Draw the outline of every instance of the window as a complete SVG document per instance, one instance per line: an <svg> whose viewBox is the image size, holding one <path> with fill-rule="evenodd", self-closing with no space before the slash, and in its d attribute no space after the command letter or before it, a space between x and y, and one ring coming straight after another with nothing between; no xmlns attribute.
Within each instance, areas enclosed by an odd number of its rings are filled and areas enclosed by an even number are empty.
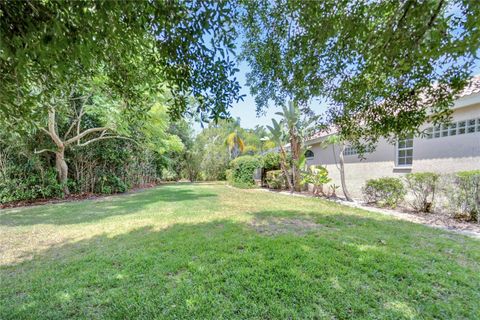
<svg viewBox="0 0 480 320"><path fill-rule="evenodd" d="M396 165L399 166L411 166L413 162L413 136L406 137L408 138L398 140L397 145L397 154Z"/></svg>
<svg viewBox="0 0 480 320"><path fill-rule="evenodd" d="M474 133L475 131L475 123L476 123L475 119L471 119L467 121L467 133Z"/></svg>
<svg viewBox="0 0 480 320"><path fill-rule="evenodd" d="M466 121L461 121L459 122L458 123L458 133L459 135L464 134L466 133L465 129L466 123Z"/></svg>
<svg viewBox="0 0 480 320"><path fill-rule="evenodd" d="M426 136L428 139L459 135L469 134L471 133L480 132L480 118L476 119L472 119L455 122L448 124L440 125L432 127L426 129Z"/></svg>
<svg viewBox="0 0 480 320"><path fill-rule="evenodd" d="M356 155L357 153L357 152L356 148L348 146L346 147L345 148L343 154L346 156Z"/></svg>
<svg viewBox="0 0 480 320"><path fill-rule="evenodd" d="M310 150L306 150L305 155L306 158L312 158L314 157L314 153Z"/></svg>

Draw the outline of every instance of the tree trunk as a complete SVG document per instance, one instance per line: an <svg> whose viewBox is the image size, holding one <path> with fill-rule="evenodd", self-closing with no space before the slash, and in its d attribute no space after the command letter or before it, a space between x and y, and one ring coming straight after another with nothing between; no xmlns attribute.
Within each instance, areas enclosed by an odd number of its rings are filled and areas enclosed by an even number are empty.
<svg viewBox="0 0 480 320"><path fill-rule="evenodd" d="M299 165L301 148L300 138L295 130L290 130L290 145L292 156L292 179L293 187L295 191L301 191L301 178Z"/></svg>
<svg viewBox="0 0 480 320"><path fill-rule="evenodd" d="M352 199L347 189L345 176L344 163L344 151L346 147L345 143L342 143L342 147L341 151L339 155L340 173L340 174L342 189L343 192L346 200L348 201L352 201Z"/></svg>
<svg viewBox="0 0 480 320"><path fill-rule="evenodd" d="M287 181L287 184L289 189L293 194L294 188L294 186L291 180L290 181L290 176L288 172L288 170L286 166L286 155L285 151L282 146L280 146L281 156L281 158L280 165L283 172Z"/></svg>
<svg viewBox="0 0 480 320"><path fill-rule="evenodd" d="M64 194L66 196L70 194L67 183L68 173L68 166L66 162L64 157L64 153L65 149L64 148L60 148L60 150L55 153L56 155L56 168L58 175L59 182L61 183Z"/></svg>

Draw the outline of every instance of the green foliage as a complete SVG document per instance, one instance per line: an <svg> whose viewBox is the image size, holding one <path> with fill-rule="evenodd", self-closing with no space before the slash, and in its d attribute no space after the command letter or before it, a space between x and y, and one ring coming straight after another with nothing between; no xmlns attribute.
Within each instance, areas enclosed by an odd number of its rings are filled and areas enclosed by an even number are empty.
<svg viewBox="0 0 480 320"><path fill-rule="evenodd" d="M283 170L272 170L266 172L266 182L268 187L272 189L285 189L286 187L286 179L282 171Z"/></svg>
<svg viewBox="0 0 480 320"><path fill-rule="evenodd" d="M98 188L97 192L100 193L104 194L121 193L126 192L129 188L129 186L123 181L118 177L114 175L106 175L99 177L99 181Z"/></svg>
<svg viewBox="0 0 480 320"><path fill-rule="evenodd" d="M233 185L235 183L234 180L233 173L232 169L228 169L225 171L226 181L229 183Z"/></svg>
<svg viewBox="0 0 480 320"><path fill-rule="evenodd" d="M272 100L275 105L285 105L287 98L294 97L306 110L311 99L322 97L333 101L327 112L328 120L339 126L341 135L355 144L375 142L381 137L400 136L416 131L426 120L443 121L448 119L453 96L463 88L472 71L480 45L480 30L477 25L480 8L477 1L340 1L335 0L315 1L280 0L276 1L243 1L242 22L246 31L242 55L252 69L246 79L255 97L258 112L264 110Z"/></svg>
<svg viewBox="0 0 480 320"><path fill-rule="evenodd" d="M439 174L431 172L422 172L418 173L410 173L405 176L406 183L407 187L407 191L411 192L413 199L410 203L414 210L418 212L430 212L433 210L435 198L436 193L440 176Z"/></svg>
<svg viewBox="0 0 480 320"><path fill-rule="evenodd" d="M29 200L61 197L63 195L61 185L58 183L54 169L49 169L43 172L35 169L27 165L20 166L18 165L9 167L8 170L7 177L3 177L0 181L0 203L5 203L14 201Z"/></svg>
<svg viewBox="0 0 480 320"><path fill-rule="evenodd" d="M453 208L457 214L468 218L473 221L479 221L480 211L480 170L476 170L472 171L467 171L456 173L453 177L453 188L449 189L446 194Z"/></svg>
<svg viewBox="0 0 480 320"><path fill-rule="evenodd" d="M193 148L196 154L196 158L200 163L199 167L200 175L204 180L225 180L226 177L225 172L232 157L238 156L241 147L245 152L251 153L262 148L262 141L259 139L265 137L266 133L264 127L256 127L254 130L241 128L239 119L232 121L225 120L211 123L199 133L195 139Z"/></svg>
<svg viewBox="0 0 480 320"><path fill-rule="evenodd" d="M265 171L278 170L280 169L280 164L281 158L279 153L277 152L269 152L262 157L263 168Z"/></svg>
<svg viewBox="0 0 480 320"><path fill-rule="evenodd" d="M235 159L230 162L231 174L231 179L234 185L241 186L251 187L255 185L254 177L254 173L256 169L261 168L261 161L256 157L246 155L248 156L241 156Z"/></svg>
<svg viewBox="0 0 480 320"><path fill-rule="evenodd" d="M312 184L314 187L314 194L323 193L323 185L330 182L332 180L328 176L328 170L323 166L319 166L311 165L308 170L302 173L302 184Z"/></svg>
<svg viewBox="0 0 480 320"><path fill-rule="evenodd" d="M383 177L385 178L373 179L368 180L362 190L364 198L367 203L380 205L381 206L386 206L394 208L404 199L406 192L403 184L401 180L397 178Z"/></svg>
<svg viewBox="0 0 480 320"><path fill-rule="evenodd" d="M237 32L230 26L234 21L236 13L227 2L217 2L206 5L200 1L170 1L166 2L134 1L124 3L113 1L81 1L69 2L53 0L29 2L1 2L0 7L0 112L2 116L13 120L21 117L30 122L45 109L48 104L76 85L80 79L100 73L109 80L105 82L112 95L117 95L132 109L144 96L144 92L154 94L167 88L172 92L170 113L177 118L186 112L190 96L195 100L196 112L204 118L221 118L227 116L227 109L239 97L239 85L234 77L237 67L231 59Z"/></svg>
<svg viewBox="0 0 480 320"><path fill-rule="evenodd" d="M257 147L250 145L246 146L245 146L242 152L242 155L250 155L252 156L256 154L257 152Z"/></svg>

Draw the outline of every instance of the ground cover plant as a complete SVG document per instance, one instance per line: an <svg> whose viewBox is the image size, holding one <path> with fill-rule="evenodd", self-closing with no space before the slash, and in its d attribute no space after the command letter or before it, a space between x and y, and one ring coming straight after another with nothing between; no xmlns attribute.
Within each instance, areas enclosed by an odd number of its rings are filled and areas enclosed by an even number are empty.
<svg viewBox="0 0 480 320"><path fill-rule="evenodd" d="M232 188L221 184L171 184L140 192L97 200L65 203L35 207L0 210L0 319L82 318L205 319L286 319L290 318L383 319L474 319L479 316L480 241L455 234L328 202L322 199L294 197L257 190Z"/></svg>

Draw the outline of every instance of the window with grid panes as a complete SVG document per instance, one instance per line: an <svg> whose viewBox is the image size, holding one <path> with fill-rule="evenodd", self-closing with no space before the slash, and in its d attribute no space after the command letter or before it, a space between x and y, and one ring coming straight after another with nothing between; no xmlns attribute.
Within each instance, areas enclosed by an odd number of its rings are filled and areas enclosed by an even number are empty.
<svg viewBox="0 0 480 320"><path fill-rule="evenodd" d="M412 165L413 161L413 136L406 137L408 138L398 140L397 144L396 161L396 165L399 166L403 166L407 167Z"/></svg>

